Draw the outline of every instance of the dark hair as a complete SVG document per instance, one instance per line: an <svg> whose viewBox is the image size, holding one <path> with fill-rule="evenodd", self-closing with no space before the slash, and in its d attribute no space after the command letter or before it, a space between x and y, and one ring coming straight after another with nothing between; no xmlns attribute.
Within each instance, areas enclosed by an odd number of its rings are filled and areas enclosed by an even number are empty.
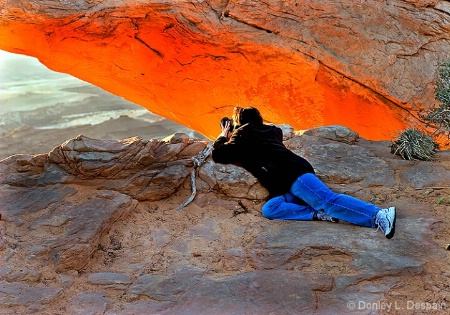
<svg viewBox="0 0 450 315"><path fill-rule="evenodd" d="M263 124L263 119L258 109L254 107L244 107L246 108L239 107L235 107L234 109L233 116L234 125L239 126L249 123L254 124L259 124L257 125Z"/></svg>

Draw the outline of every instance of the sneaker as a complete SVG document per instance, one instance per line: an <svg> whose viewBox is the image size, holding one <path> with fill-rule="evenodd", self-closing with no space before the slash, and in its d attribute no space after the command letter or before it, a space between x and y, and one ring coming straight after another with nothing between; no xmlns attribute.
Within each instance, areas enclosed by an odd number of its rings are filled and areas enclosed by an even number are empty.
<svg viewBox="0 0 450 315"><path fill-rule="evenodd" d="M313 216L313 220L328 221L334 223L338 223L339 221L339 220L328 215L322 210L318 211L316 211Z"/></svg>
<svg viewBox="0 0 450 315"><path fill-rule="evenodd" d="M391 239L394 235L395 231L396 215L396 209L395 207L391 207L386 209L382 209L378 212L376 216L375 223L378 227L377 230L379 229L385 234L386 238Z"/></svg>

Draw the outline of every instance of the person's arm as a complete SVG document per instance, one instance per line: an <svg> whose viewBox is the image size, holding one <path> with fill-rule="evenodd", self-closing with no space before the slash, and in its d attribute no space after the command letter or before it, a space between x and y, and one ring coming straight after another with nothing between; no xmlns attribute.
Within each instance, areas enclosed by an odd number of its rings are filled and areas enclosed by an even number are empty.
<svg viewBox="0 0 450 315"><path fill-rule="evenodd" d="M281 128L277 127L276 126L276 131L277 137L280 142L283 142L283 133Z"/></svg>
<svg viewBox="0 0 450 315"><path fill-rule="evenodd" d="M227 121L223 124L222 125L222 120L220 124L221 129L221 133L218 136L216 140L213 145L213 148L216 149L216 148L221 146L229 140L229 133L230 125L231 125L230 121Z"/></svg>
<svg viewBox="0 0 450 315"><path fill-rule="evenodd" d="M218 163L227 164L238 163L239 153L239 140L240 136L237 130L236 130L229 139L225 136L223 131L216 140L213 145L212 158L214 162Z"/></svg>

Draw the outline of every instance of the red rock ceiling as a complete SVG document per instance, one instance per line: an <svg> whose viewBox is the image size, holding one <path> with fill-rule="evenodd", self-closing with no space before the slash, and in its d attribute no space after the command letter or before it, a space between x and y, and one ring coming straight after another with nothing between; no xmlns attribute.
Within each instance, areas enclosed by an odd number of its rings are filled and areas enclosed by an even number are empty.
<svg viewBox="0 0 450 315"><path fill-rule="evenodd" d="M152 112L187 126L213 138L219 133L218 120L225 115L229 115L234 105L259 107L268 122L287 123L298 129L335 124L345 125L369 139L390 139L407 126L417 125L418 110L434 105L434 85L437 64L450 56L450 8L441 1L258 1L242 0L166 1L50 1L0 0L0 49L37 57L51 69L73 75L147 108Z"/></svg>

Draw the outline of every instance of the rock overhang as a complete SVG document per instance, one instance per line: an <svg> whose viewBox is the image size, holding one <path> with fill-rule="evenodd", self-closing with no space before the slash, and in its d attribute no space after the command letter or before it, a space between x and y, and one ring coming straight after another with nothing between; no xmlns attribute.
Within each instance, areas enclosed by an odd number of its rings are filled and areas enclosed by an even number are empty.
<svg viewBox="0 0 450 315"><path fill-rule="evenodd" d="M174 2L148 1L47 1L43 3L28 1L6 1L0 13L0 49L35 56L50 69L71 74L142 106L157 114L187 126L213 139L219 132L218 119L231 113L233 106L257 106L268 122L290 124L296 129L335 124L344 125L360 133L362 137L375 140L392 138L398 130L418 124L419 111L434 104L434 83L437 64L445 59L450 46L449 14L439 9L439 0L422 7L420 1L394 1L393 6L386 3L344 1L340 3L317 1L309 3L272 1L265 3L256 1L234 0L230 1L178 1Z"/></svg>

